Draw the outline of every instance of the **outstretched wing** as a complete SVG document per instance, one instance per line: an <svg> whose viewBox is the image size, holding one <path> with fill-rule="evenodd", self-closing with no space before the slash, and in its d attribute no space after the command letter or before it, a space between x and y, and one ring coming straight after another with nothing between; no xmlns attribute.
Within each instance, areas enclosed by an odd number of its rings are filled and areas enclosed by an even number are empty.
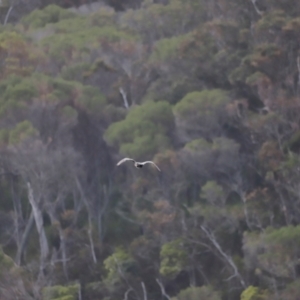
<svg viewBox="0 0 300 300"><path fill-rule="evenodd" d="M131 161L135 162L135 160L130 158L124 158L118 162L117 165L118 166L122 164L123 162L127 161Z"/></svg>
<svg viewBox="0 0 300 300"><path fill-rule="evenodd" d="M144 165L149 163L154 165L157 169L159 171L161 171L159 168L154 162L150 161L146 161L141 163L143 165Z"/></svg>

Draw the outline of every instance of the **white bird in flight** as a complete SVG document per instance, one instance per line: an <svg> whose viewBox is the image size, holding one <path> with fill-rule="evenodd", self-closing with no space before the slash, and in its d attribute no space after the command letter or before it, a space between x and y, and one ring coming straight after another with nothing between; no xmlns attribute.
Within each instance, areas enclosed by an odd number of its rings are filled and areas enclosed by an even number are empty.
<svg viewBox="0 0 300 300"><path fill-rule="evenodd" d="M118 166L125 162L126 161L132 161L134 162L134 166L137 168L141 168L146 164L151 164L153 165L158 169L156 170L161 171L157 165L153 162L152 161L138 162L133 159L129 158L124 158L118 162L117 165Z"/></svg>

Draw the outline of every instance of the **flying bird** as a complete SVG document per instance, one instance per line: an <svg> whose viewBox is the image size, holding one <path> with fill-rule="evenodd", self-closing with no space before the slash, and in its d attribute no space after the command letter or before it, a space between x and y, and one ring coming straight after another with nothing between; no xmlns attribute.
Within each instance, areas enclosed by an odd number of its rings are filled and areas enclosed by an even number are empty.
<svg viewBox="0 0 300 300"><path fill-rule="evenodd" d="M117 165L118 166L127 161L131 161L134 162L134 166L137 168L141 168L146 164L150 164L154 165L157 169L159 171L161 171L157 165L153 162L152 161L138 162L133 159L129 158L124 158L118 162Z"/></svg>

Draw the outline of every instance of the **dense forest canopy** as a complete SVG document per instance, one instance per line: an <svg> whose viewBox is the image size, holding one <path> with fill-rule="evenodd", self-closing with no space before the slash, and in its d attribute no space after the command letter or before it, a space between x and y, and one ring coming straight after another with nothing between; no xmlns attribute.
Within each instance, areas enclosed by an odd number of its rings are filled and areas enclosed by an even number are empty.
<svg viewBox="0 0 300 300"><path fill-rule="evenodd" d="M269 300L274 299L295 300L300 294L300 63L300 2L295 0L167 0L163 1L115 0L99 2L67 0L40 1L2 0L0 10L0 173L0 299L80 300L84 299L123 300ZM129 162L116 167L116 163L125 155L140 160L152 160L160 167L162 173L148 165L136 170Z"/></svg>

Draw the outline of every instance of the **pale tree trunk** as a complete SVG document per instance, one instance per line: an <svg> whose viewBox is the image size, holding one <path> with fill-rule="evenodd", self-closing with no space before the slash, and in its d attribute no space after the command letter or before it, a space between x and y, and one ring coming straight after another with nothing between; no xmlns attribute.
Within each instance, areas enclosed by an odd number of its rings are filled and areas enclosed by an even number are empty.
<svg viewBox="0 0 300 300"><path fill-rule="evenodd" d="M31 184L27 181L28 195L29 201L32 207L32 210L39 237L40 251L41 252L40 259L41 259L40 264L40 275L43 275L43 271L45 263L46 260L49 254L49 248L48 243L43 225L43 220L42 213L36 200L34 197L33 190Z"/></svg>
<svg viewBox="0 0 300 300"><path fill-rule="evenodd" d="M10 187L14 208L14 220L16 235L17 253L15 261L19 266L22 262L22 256L26 246L28 240L29 234L33 226L34 222L33 212L31 210L31 213L29 219L27 220L25 229L22 233L21 227L24 222L24 220L22 214L22 208L20 198L17 192L16 191L16 178L13 174L10 178Z"/></svg>
<svg viewBox="0 0 300 300"><path fill-rule="evenodd" d="M103 220L107 207L109 203L109 191L107 191L107 189L105 185L103 187L103 193L102 197L103 201L101 202L102 206L101 206L100 210L97 215L98 221L98 228L100 241L102 242L104 237Z"/></svg>
<svg viewBox="0 0 300 300"><path fill-rule="evenodd" d="M18 248L16 258L16 263L17 265L21 265L23 262L23 256L28 240L30 232L34 224L34 219L33 210L32 210L29 218L26 225L25 229L23 233L19 245L18 243Z"/></svg>
<svg viewBox="0 0 300 300"><path fill-rule="evenodd" d="M156 281L160 287L162 295L163 296L167 298L169 300L172 298L166 293L164 286L161 281L157 278L156 277Z"/></svg>
<svg viewBox="0 0 300 300"><path fill-rule="evenodd" d="M233 270L233 275L228 278L227 281L231 279L236 277L239 281L242 287L244 288L247 286L246 285L240 273L239 272L237 267L231 257L224 252L221 246L216 239L213 233L209 232L202 224L201 228L207 237L215 247L221 256L226 262Z"/></svg>
<svg viewBox="0 0 300 300"><path fill-rule="evenodd" d="M60 198L58 197L56 201L49 206L49 209L47 209L47 213L49 214L51 220L51 224L57 228L59 236L60 244L59 253L60 251L61 260L65 277L68 280L67 259L67 251L65 234L63 228L62 228L60 223L55 212L55 203L59 203ZM58 261L52 260L52 263L56 263Z"/></svg>
<svg viewBox="0 0 300 300"><path fill-rule="evenodd" d="M16 188L15 183L16 179L13 174L10 177L10 188L13 202L14 210L14 220L16 232L16 236L17 246L19 249L19 246L21 238L20 228L23 220L22 215L22 210L20 198L18 194L16 192Z"/></svg>
<svg viewBox="0 0 300 300"><path fill-rule="evenodd" d="M256 1L258 0L251 0L252 4L253 4L254 8L258 15L262 16L263 14L263 12L259 10L259 9L256 4Z"/></svg>
<svg viewBox="0 0 300 300"><path fill-rule="evenodd" d="M81 284L79 281L78 295L78 300L82 300L82 289Z"/></svg>
<svg viewBox="0 0 300 300"><path fill-rule="evenodd" d="M133 291L132 288L130 288L125 292L124 297L124 299L122 300L128 300L128 296L131 291Z"/></svg>
<svg viewBox="0 0 300 300"><path fill-rule="evenodd" d="M4 24L2 25L6 25L8 21L10 15L12 11L14 6L12 4L9 8L7 13L5 17Z"/></svg>
<svg viewBox="0 0 300 300"><path fill-rule="evenodd" d="M69 276L68 278L67 263L67 257L66 246L66 242L65 235L63 230L60 225L59 227L59 231L60 243L61 253L63 268L64 274L67 280L68 280Z"/></svg>
<svg viewBox="0 0 300 300"><path fill-rule="evenodd" d="M243 205L244 214L246 223L248 228L251 230L252 228L250 223L248 211L247 206L247 202L245 193L241 191L239 194L241 199L242 199Z"/></svg>
<svg viewBox="0 0 300 300"><path fill-rule="evenodd" d="M122 97L124 103L124 107L127 109L129 109L129 104L127 98L127 96L123 88L121 87L120 86L119 91Z"/></svg>
<svg viewBox="0 0 300 300"><path fill-rule="evenodd" d="M91 215L92 214L88 213L89 214L88 219L89 226L88 231L88 235L91 249L91 253L93 261L96 265L97 262L97 259L94 248L94 245L92 233L92 222Z"/></svg>
<svg viewBox="0 0 300 300"><path fill-rule="evenodd" d="M88 214L88 222L89 226L88 231L88 235L90 244L92 259L93 257L93 261L96 265L97 262L97 259L94 248L94 243L92 233L92 215L90 206L86 198L82 187L80 182L77 177L76 179L76 183L81 196L84 203L86 207Z"/></svg>
<svg viewBox="0 0 300 300"><path fill-rule="evenodd" d="M143 299L146 300L147 300L147 291L144 283L142 280L141 284L143 292Z"/></svg>

